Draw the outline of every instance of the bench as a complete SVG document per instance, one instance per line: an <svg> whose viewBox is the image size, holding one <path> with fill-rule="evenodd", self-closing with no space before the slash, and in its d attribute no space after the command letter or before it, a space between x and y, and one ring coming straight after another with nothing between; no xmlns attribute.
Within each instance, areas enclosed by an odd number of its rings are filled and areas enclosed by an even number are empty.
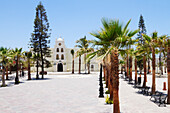
<svg viewBox="0 0 170 113"><path fill-rule="evenodd" d="M155 91L155 94L152 94L150 99L151 101L153 97L154 98L154 102L156 102L158 98L159 97L163 94L161 93L163 92Z"/></svg>
<svg viewBox="0 0 170 113"><path fill-rule="evenodd" d="M158 104L159 108L162 103L165 107L166 105L166 100L168 95L166 94L164 94L161 92L156 91L155 94L151 95L150 101L151 100L152 100L153 97L154 99L154 103L159 103L159 106Z"/></svg>
<svg viewBox="0 0 170 113"><path fill-rule="evenodd" d="M138 87L139 89L138 93L139 92L140 92L144 95L147 94L145 95L149 95L149 91L150 87L146 86L147 87Z"/></svg>
<svg viewBox="0 0 170 113"><path fill-rule="evenodd" d="M128 84L132 84L133 86L134 82L133 84L133 79L131 79L129 78Z"/></svg>
<svg viewBox="0 0 170 113"><path fill-rule="evenodd" d="M166 105L166 100L168 96L167 94L162 94L159 99L159 108L162 103L165 107Z"/></svg>

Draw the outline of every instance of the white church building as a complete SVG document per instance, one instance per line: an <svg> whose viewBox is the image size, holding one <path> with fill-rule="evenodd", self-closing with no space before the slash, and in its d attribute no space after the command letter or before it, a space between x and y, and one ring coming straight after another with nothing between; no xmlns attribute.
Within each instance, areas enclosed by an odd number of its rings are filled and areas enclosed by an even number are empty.
<svg viewBox="0 0 170 113"><path fill-rule="evenodd" d="M65 46L65 42L64 39L60 38L56 39L55 43L54 48L50 48L51 50L51 57L47 59L51 62L52 66L53 67L45 68L45 71L56 72L68 72L72 70L72 58L71 49L74 49L75 54L74 55L74 70L75 72L79 70L79 57L76 57L76 50L77 52L78 48L68 48ZM99 71L99 61L96 60L96 58L93 58L90 62L90 70L91 72L95 71ZM81 72L84 72L85 70L84 55L82 55L81 58ZM36 71L36 67L33 67L32 71Z"/></svg>

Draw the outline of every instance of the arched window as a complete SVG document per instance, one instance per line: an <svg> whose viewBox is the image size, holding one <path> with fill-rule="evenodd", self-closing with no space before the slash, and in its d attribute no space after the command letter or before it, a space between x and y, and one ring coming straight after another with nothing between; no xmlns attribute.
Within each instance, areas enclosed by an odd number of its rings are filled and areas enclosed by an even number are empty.
<svg viewBox="0 0 170 113"><path fill-rule="evenodd" d="M59 55L57 53L56 58L56 60L59 60Z"/></svg>
<svg viewBox="0 0 170 113"><path fill-rule="evenodd" d="M61 48L61 52L64 52L64 50L65 49Z"/></svg>
<svg viewBox="0 0 170 113"><path fill-rule="evenodd" d="M59 48L58 47L56 51L59 52Z"/></svg>
<svg viewBox="0 0 170 113"><path fill-rule="evenodd" d="M64 55L62 53L61 58L61 60L64 60Z"/></svg>

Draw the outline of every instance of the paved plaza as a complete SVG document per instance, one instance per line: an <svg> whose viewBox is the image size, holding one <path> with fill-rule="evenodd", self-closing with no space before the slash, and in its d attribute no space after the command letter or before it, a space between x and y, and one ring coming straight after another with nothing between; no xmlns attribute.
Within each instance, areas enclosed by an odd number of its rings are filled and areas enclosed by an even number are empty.
<svg viewBox="0 0 170 113"><path fill-rule="evenodd" d="M63 73L51 73L46 74L44 80L35 80L27 81L26 77L20 79L21 83L18 85L13 85L13 82L7 80L8 87L0 87L0 113L113 113L113 105L105 105L105 98L98 98L99 82L99 73L85 74L80 74L82 75L77 74ZM139 89L135 89L125 81L122 79L120 79L120 108L122 113L170 113L170 106L164 107L158 107L158 105L149 100L150 96L146 96L137 93ZM159 78L163 79L156 82L161 85L157 85L159 91L160 90L162 85L161 82L163 82L166 78ZM151 76L148 76L148 82L151 78ZM31 75L35 78L34 74ZM148 86L151 83L147 83Z"/></svg>

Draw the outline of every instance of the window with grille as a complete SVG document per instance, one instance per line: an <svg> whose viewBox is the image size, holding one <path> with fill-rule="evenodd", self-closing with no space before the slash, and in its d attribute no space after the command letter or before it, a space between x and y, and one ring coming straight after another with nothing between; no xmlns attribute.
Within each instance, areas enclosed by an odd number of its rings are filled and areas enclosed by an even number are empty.
<svg viewBox="0 0 170 113"><path fill-rule="evenodd" d="M59 52L59 48L58 47L56 51Z"/></svg>
<svg viewBox="0 0 170 113"><path fill-rule="evenodd" d="M64 52L64 50L65 49L61 48L61 52Z"/></svg>
<svg viewBox="0 0 170 113"><path fill-rule="evenodd" d="M56 60L59 60L59 55L57 53L56 58Z"/></svg>
<svg viewBox="0 0 170 113"><path fill-rule="evenodd" d="M64 55L62 53L61 58L61 60L64 60Z"/></svg>

